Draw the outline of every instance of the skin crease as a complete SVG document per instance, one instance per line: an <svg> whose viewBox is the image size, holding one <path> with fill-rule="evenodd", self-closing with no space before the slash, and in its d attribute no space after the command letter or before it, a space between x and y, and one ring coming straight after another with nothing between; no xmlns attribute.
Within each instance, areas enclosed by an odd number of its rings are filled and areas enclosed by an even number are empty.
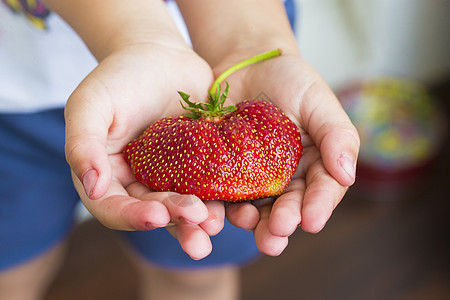
<svg viewBox="0 0 450 300"><path fill-rule="evenodd" d="M66 107L66 157L73 171L74 183L85 205L94 216L110 228L126 230L144 230L164 226L170 222L177 224L168 229L179 241L184 250L193 258L202 258L211 252L209 237L221 231L224 214L235 225L254 232L258 249L269 255L280 255L288 243L288 236L294 232L299 223L306 232L319 232L355 178L340 167L339 160L345 154L356 162L359 145L359 139L356 131L328 86L315 70L299 55L297 45L286 18L281 2L277 0L250 0L245 2L234 0L208 2L197 0L177 1L188 25L196 54L179 36L161 1L138 1L132 9L120 2L109 3L99 0L93 6L91 1L61 1L45 0L47 5L62 16L80 35L100 62L99 66L84 80L71 96ZM153 193L135 181L121 154L122 148L154 120L182 113L176 90L182 90L201 102L207 100L207 91L216 76L238 61L275 48L283 49L283 56L244 69L228 78L231 87L229 101L235 103L263 93L299 126L304 147L304 153L294 178L285 193L273 202L239 204L235 206L204 203L195 197L190 198L190 206L173 205L166 193ZM211 44L211 37L221 42ZM146 11L152 11L151 18Z"/></svg>

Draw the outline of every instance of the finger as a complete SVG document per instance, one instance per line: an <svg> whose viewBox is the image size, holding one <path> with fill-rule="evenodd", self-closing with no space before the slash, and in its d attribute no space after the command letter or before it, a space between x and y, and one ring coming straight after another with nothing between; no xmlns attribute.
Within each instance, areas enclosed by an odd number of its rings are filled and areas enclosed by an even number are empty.
<svg viewBox="0 0 450 300"><path fill-rule="evenodd" d="M163 205L167 210L172 225L165 228L178 240L183 250L192 258L196 260L206 257L212 250L212 245L208 233L197 224L207 222L208 214L208 207L199 199L192 195L183 195L171 192L153 192L143 185L137 182L127 186L127 191L133 196L143 201L141 202L158 203ZM214 213L220 214L220 210L215 205L208 204Z"/></svg>
<svg viewBox="0 0 450 300"><path fill-rule="evenodd" d="M259 251L267 255L273 256L277 256L281 254L288 244L288 237L277 236L272 234L269 229L269 217L271 213L272 207L272 203L266 203L268 204L258 206L258 208L261 218L259 222L254 231L254 235L256 244Z"/></svg>
<svg viewBox="0 0 450 300"><path fill-rule="evenodd" d="M226 216L230 223L237 227L250 231L255 229L260 219L259 210L250 202L242 202L240 203L225 203L225 208Z"/></svg>
<svg viewBox="0 0 450 300"><path fill-rule="evenodd" d="M177 224L179 225L167 227L167 229L178 241L184 252L186 252L192 259L197 260L201 259L207 256L211 253L212 249L212 244L208 234L202 229L198 225L188 224Z"/></svg>
<svg viewBox="0 0 450 300"><path fill-rule="evenodd" d="M304 189L304 181L300 179L294 179L289 185L284 193L274 202L269 219L269 229L271 234L282 237L287 237L294 233L301 221L301 215L300 213L302 204Z"/></svg>
<svg viewBox="0 0 450 300"><path fill-rule="evenodd" d="M157 201L163 204L167 209L170 215L171 219L170 221L177 224L183 223L194 224L199 224L208 219L208 210L204 203L197 197L193 195L185 195L172 192L154 192L150 190L145 186L139 182L135 182L128 186L127 190L130 195L131 196L144 201Z"/></svg>
<svg viewBox="0 0 450 300"><path fill-rule="evenodd" d="M166 207L159 201L141 201L129 196L122 186L122 185L112 180L110 188L103 198L92 200L87 197L81 197L84 204L91 214L105 226L112 229L129 231L136 230L152 230L152 229L166 226L170 220L170 216ZM83 188L81 183L75 175L73 175L75 187L79 190Z"/></svg>
<svg viewBox="0 0 450 300"><path fill-rule="evenodd" d="M100 111L90 102L77 89L70 98L65 109L66 135L66 142L65 147L66 159L78 179L82 182L84 193L91 199L97 199L103 196L107 191L111 181L111 168L109 164L106 143L110 121L104 112L109 110L107 107Z"/></svg>
<svg viewBox="0 0 450 300"><path fill-rule="evenodd" d="M348 186L354 184L356 173L356 164L360 142L357 131L353 125L333 93L323 80L317 82L318 83L311 86L304 95L300 113L304 124L302 124L317 146L320 150L325 168L340 184Z"/></svg>
<svg viewBox="0 0 450 300"><path fill-rule="evenodd" d="M301 226L304 231L312 233L317 233L323 228L334 210L343 197L347 189L347 187L340 184L333 178L323 166L323 163L320 159L311 165L306 178L306 188L304 196L303 203L301 210Z"/></svg>
<svg viewBox="0 0 450 300"><path fill-rule="evenodd" d="M200 224L200 227L210 236L216 235L223 229L225 216L225 209L223 201L205 201L205 205L208 211L208 217L205 221Z"/></svg>

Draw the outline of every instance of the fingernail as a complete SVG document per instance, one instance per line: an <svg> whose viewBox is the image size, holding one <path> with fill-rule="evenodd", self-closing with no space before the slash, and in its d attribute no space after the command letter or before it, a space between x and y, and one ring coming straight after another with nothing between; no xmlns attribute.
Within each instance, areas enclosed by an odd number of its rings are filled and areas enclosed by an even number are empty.
<svg viewBox="0 0 450 300"><path fill-rule="evenodd" d="M350 156L345 154L341 154L340 158L338 159L338 163L341 168L346 172L354 183L356 171L355 170L356 166L354 161Z"/></svg>
<svg viewBox="0 0 450 300"><path fill-rule="evenodd" d="M152 230L158 228L166 227L169 224L159 224L151 222L145 222L145 227L150 230Z"/></svg>
<svg viewBox="0 0 450 300"><path fill-rule="evenodd" d="M90 198L91 198L93 191L94 188L98 179L98 174L96 170L94 169L90 169L83 175L82 180L83 184L86 195Z"/></svg>
<svg viewBox="0 0 450 300"><path fill-rule="evenodd" d="M318 228L315 233L318 233L323 230L327 223L327 221L326 221L319 227Z"/></svg>
<svg viewBox="0 0 450 300"><path fill-rule="evenodd" d="M197 202L200 199L192 195L181 195L173 193L175 194L169 194L169 199L176 205L180 207L187 207L191 206Z"/></svg>
<svg viewBox="0 0 450 300"><path fill-rule="evenodd" d="M218 220L218 216L214 213L210 212L209 213L207 220L209 222L216 222Z"/></svg>
<svg viewBox="0 0 450 300"><path fill-rule="evenodd" d="M153 223L147 222L145 224L145 228L148 230L152 230L156 228L157 228Z"/></svg>

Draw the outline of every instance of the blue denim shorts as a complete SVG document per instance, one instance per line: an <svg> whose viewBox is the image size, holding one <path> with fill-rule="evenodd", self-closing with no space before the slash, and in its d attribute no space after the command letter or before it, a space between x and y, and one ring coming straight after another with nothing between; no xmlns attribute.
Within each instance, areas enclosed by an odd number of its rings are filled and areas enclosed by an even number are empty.
<svg viewBox="0 0 450 300"><path fill-rule="evenodd" d="M64 126L63 109L54 109L37 113L15 114L0 114L0 271L28 261L45 252L68 236L74 225L74 215L76 204L80 201L72 183L70 169L65 160L64 149ZM224 230L212 239L213 252L203 260L195 261L183 252L177 241L163 228L145 232L119 232L141 256L162 267L173 268L195 268L235 264L242 264L255 258L259 255L252 232L244 231L226 222Z"/></svg>

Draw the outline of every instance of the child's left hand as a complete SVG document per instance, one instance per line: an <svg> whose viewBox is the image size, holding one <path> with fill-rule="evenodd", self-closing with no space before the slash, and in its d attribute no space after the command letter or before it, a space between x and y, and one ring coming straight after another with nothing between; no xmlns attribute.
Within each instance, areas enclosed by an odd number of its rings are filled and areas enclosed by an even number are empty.
<svg viewBox="0 0 450 300"><path fill-rule="evenodd" d="M317 233L323 228L335 208L342 199L348 187L354 183L356 162L359 148L359 136L334 94L325 82L311 66L297 55L284 55L252 66L230 77L230 99L237 102L263 95L280 108L300 127L304 152L293 179L284 193L275 199L256 200L251 203L232 204L227 206L226 214L231 223L248 230L253 230L257 245L261 252L271 255L279 255L288 244L288 237L300 226L306 232ZM234 64L227 61L224 66Z"/></svg>

